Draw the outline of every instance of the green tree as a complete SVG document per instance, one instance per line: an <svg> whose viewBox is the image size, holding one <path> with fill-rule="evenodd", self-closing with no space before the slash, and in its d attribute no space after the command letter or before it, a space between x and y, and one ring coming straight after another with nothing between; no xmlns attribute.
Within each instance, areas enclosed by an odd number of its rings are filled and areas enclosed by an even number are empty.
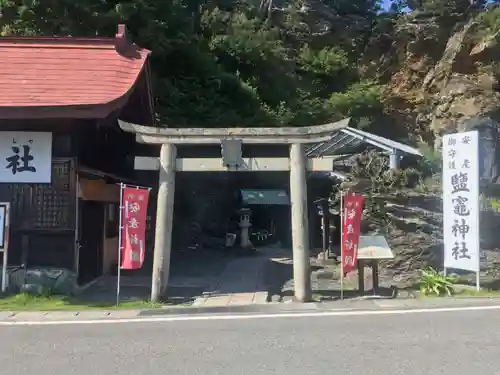
<svg viewBox="0 0 500 375"><path fill-rule="evenodd" d="M376 116L382 110L378 83L365 80L358 68L360 58L375 30L374 26L380 17L378 0L291 0L257 3L245 0L0 0L0 31L2 35L36 35L113 36L118 23L126 23L133 38L140 45L153 50L152 61L158 117L169 126L298 126L316 124L345 116L364 117Z"/></svg>

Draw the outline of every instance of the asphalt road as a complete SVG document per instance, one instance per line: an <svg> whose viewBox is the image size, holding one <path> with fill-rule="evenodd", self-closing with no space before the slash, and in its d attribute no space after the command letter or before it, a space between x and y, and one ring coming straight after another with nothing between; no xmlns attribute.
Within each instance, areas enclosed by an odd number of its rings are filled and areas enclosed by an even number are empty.
<svg viewBox="0 0 500 375"><path fill-rule="evenodd" d="M112 324L33 326L0 326L0 373L12 375L36 374L41 375L117 375L214 374L227 375L250 374L308 375L319 374L352 375L424 375L442 374L465 375L500 374L500 327L499 310L491 311L470 311L393 315L309 317L241 320L196 321Z"/></svg>

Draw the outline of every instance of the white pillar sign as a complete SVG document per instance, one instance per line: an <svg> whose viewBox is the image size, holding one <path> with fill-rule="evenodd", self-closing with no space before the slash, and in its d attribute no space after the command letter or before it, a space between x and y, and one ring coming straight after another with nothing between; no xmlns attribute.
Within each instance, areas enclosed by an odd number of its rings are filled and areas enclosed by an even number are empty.
<svg viewBox="0 0 500 375"><path fill-rule="evenodd" d="M477 130L468 132L452 134L443 136L443 183L443 220L444 254L444 267L479 272L480 251L479 232L479 171L478 134Z"/></svg>
<svg viewBox="0 0 500 375"><path fill-rule="evenodd" d="M48 132L5 131L0 133L0 183L51 183L52 144L52 133Z"/></svg>

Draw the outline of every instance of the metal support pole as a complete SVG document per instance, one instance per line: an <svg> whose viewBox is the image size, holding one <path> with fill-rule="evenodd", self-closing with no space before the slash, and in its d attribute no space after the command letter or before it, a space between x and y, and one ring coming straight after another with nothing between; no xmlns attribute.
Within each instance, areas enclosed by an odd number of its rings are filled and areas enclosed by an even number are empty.
<svg viewBox="0 0 500 375"><path fill-rule="evenodd" d="M343 266L344 260L344 253L343 248L344 250L343 235L343 226L345 217L343 201L344 197L344 194L342 190L340 193L340 212L339 210L340 216L340 256L341 260L340 267L340 276L341 292L340 290L341 296L341 300L343 300L344 296L344 270Z"/></svg>
<svg viewBox="0 0 500 375"><path fill-rule="evenodd" d="M399 156L396 150L392 150L391 155L390 153L389 159L390 169L393 170L397 170L399 167Z"/></svg>
<svg viewBox="0 0 500 375"><path fill-rule="evenodd" d="M480 236L478 233L477 238L476 247L478 252L477 261L476 283L476 289L478 292L481 290L480 281L481 259L481 249ZM477 212L476 217L476 228L478 228L478 232L480 233L480 212ZM474 198L478 204L480 203L479 198L479 194ZM476 175L475 179L476 183L479 179Z"/></svg>
<svg viewBox="0 0 500 375"><path fill-rule="evenodd" d="M321 218L322 240L323 259L325 263L325 265L328 258L329 239L328 238L329 233L328 224L328 218L327 214L328 208L328 203L326 202L322 202L322 212L323 214Z"/></svg>
<svg viewBox="0 0 500 375"><path fill-rule="evenodd" d="M176 144L162 144L160 155L159 184L158 188L157 207L155 237L153 264L153 269L151 295L151 301L159 301L163 293L166 291L169 275L171 248L174 204L175 182Z"/></svg>
<svg viewBox="0 0 500 375"><path fill-rule="evenodd" d="M8 254L10 238L10 203L5 202L4 207L4 213L3 228L0 228L3 232L3 253L2 276L2 284L1 289L2 293L6 293L8 286L8 274L7 270L8 266ZM25 275L26 278L26 272Z"/></svg>
<svg viewBox="0 0 500 375"><path fill-rule="evenodd" d="M120 300L120 293L121 271L122 249L123 249L122 244L122 237L123 217L124 213L123 206L123 191L124 185L120 183L120 197L119 210L120 214L119 215L119 223L118 246L118 251L117 274L116 297L116 304L118 307Z"/></svg>
<svg viewBox="0 0 500 375"><path fill-rule="evenodd" d="M290 147L290 187L291 205L292 227L293 259L293 267L295 296L298 301L305 302L310 301L312 292L311 288L309 256L309 236L307 198L307 191L306 158L303 146L302 144L292 144Z"/></svg>
<svg viewBox="0 0 500 375"><path fill-rule="evenodd" d="M78 280L79 276L79 267L80 247L81 249L80 240L80 231L79 224L80 226L79 209L79 202L80 200L78 194L75 194L75 221L74 244L75 248L74 249L74 264L73 266ZM80 186L79 183L79 175L80 174L76 173L75 178L76 179L75 184L76 186ZM106 214L105 217L106 220Z"/></svg>
<svg viewBox="0 0 500 375"><path fill-rule="evenodd" d="M4 248L3 253L2 273L2 284L1 289L2 293L6 293L7 287L7 276L8 278L7 271L7 249Z"/></svg>

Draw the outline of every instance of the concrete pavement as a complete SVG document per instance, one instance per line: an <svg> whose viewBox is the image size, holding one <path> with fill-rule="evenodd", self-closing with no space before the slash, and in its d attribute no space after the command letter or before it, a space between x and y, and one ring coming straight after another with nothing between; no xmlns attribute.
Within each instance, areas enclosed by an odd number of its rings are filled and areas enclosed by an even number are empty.
<svg viewBox="0 0 500 375"><path fill-rule="evenodd" d="M289 251L274 247L262 247L253 256L238 257L212 252L203 252L199 254L191 254L189 260L184 259L190 254L185 254L183 259L177 259L172 266L172 274L169 280L168 294L170 301L184 304L191 303L196 307L225 307L266 304L268 297L270 278L266 277L268 272L273 270L274 261L290 255ZM121 277L121 301L138 300L149 298L151 285L151 275L141 269L146 275L135 274ZM115 276L104 276L82 292L80 297L91 301L104 302L113 302L116 298L116 286L117 280Z"/></svg>
<svg viewBox="0 0 500 375"><path fill-rule="evenodd" d="M268 295L267 288L264 281L266 271L272 262L273 248L268 251L263 251L256 256L236 259L229 263L221 274L202 296L198 297L193 303L193 307L239 306L257 304L266 304Z"/></svg>
<svg viewBox="0 0 500 375"><path fill-rule="evenodd" d="M146 374L150 375L177 374L230 375L265 374L310 375L332 373L339 375L361 374L366 375L445 375L495 374L499 372L498 339L500 332L496 311L459 311L422 314L335 316L306 316L296 318L156 322L151 323L39 326L35 327L19 326L0 327L0 361L4 373L11 375L24 375L31 372L40 375L68 374L87 375Z"/></svg>

